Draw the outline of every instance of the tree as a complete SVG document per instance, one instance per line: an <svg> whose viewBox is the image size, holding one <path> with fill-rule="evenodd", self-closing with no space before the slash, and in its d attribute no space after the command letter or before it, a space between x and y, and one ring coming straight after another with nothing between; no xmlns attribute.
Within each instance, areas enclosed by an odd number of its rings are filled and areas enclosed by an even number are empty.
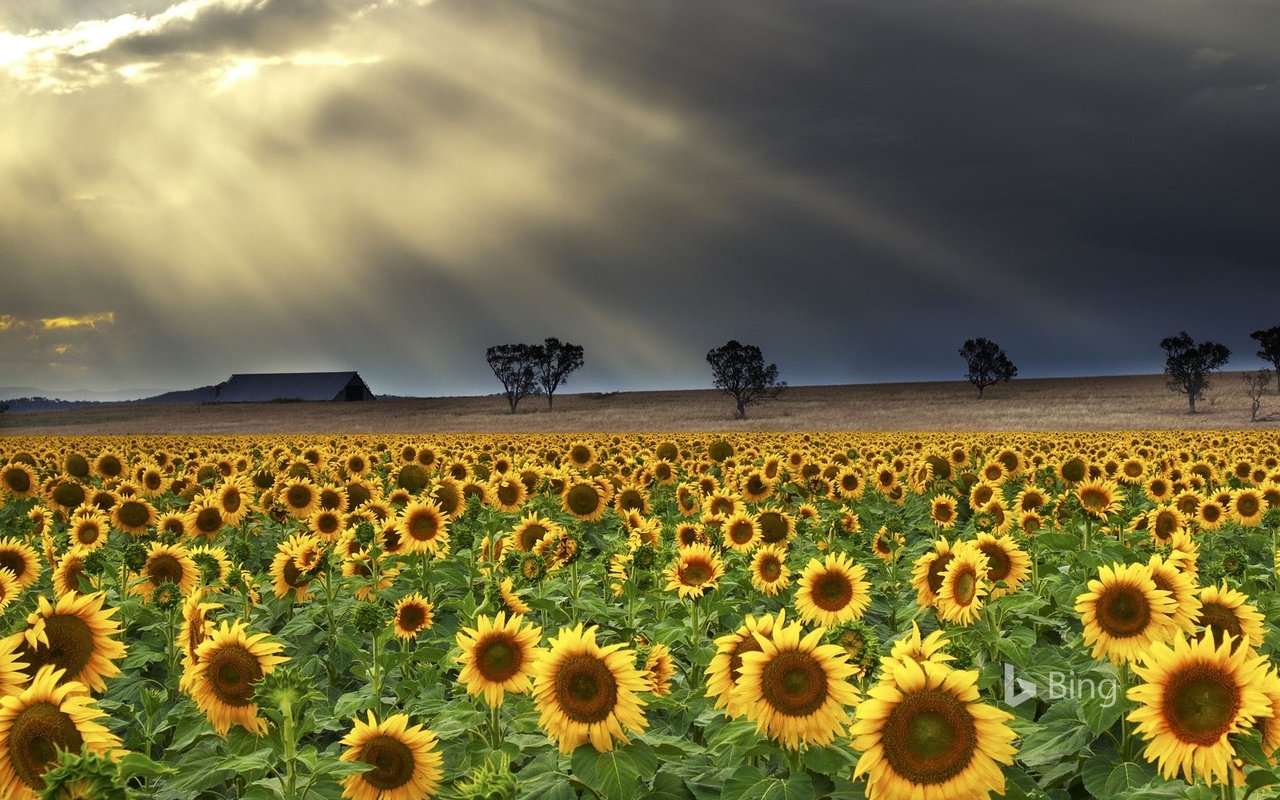
<svg viewBox="0 0 1280 800"><path fill-rule="evenodd" d="M1196 402L1210 386L1209 376L1227 363L1231 353L1223 344L1207 341L1197 344L1185 331L1174 337L1167 337L1160 342L1167 355L1165 373L1169 377L1168 386L1170 390L1187 395L1189 404L1189 413L1196 414Z"/></svg>
<svg viewBox="0 0 1280 800"><path fill-rule="evenodd" d="M968 369L965 378L978 388L980 400L983 396L985 387L1000 382L1007 382L1017 375L1017 368L1009 359L1003 349L997 344L985 338L967 339L958 353L967 361Z"/></svg>
<svg viewBox="0 0 1280 800"><path fill-rule="evenodd" d="M1251 337L1259 342L1260 348L1256 354L1260 358L1271 363L1280 375L1280 325L1266 330L1259 330L1252 333Z"/></svg>
<svg viewBox="0 0 1280 800"><path fill-rule="evenodd" d="M1261 403L1261 397L1265 393L1270 381L1271 374L1270 370L1264 368L1253 372L1248 372L1243 375L1243 381L1246 387L1246 393L1251 401L1251 422L1257 421Z"/></svg>
<svg viewBox="0 0 1280 800"><path fill-rule="evenodd" d="M736 418L741 419L745 418L746 407L761 399L774 399L786 386L786 381L778 381L778 369L776 364L765 365L760 348L754 345L744 345L735 340L731 340L723 346L707 352L707 360L712 369L714 386L734 398L736 405Z"/></svg>
<svg viewBox="0 0 1280 800"><path fill-rule="evenodd" d="M547 397L549 411L553 406L553 397L555 390L566 382L568 375L584 365L584 351L582 346L560 341L555 337L545 339L543 345L532 345L535 378L541 393Z"/></svg>
<svg viewBox="0 0 1280 800"><path fill-rule="evenodd" d="M505 344L489 347L486 352L486 360L496 376L504 387L504 395L508 400L512 414L516 413L518 402L526 396L537 393L538 387L534 369L534 359L533 346L525 344Z"/></svg>
<svg viewBox="0 0 1280 800"><path fill-rule="evenodd" d="M10 406L8 402L0 401L0 413L3 413L9 410Z"/></svg>

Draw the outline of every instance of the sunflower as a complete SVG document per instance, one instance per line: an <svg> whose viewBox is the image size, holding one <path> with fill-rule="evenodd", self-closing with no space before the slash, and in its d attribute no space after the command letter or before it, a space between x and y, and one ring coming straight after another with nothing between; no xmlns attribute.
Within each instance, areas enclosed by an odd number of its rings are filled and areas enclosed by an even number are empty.
<svg viewBox="0 0 1280 800"><path fill-rule="evenodd" d="M531 687L531 671L541 652L538 646L541 636L541 627L526 623L522 615L508 617L500 610L495 617L478 616L475 628L464 627L456 635L457 646L463 651L456 659L461 668L459 677L470 695L482 695L492 709L502 705L505 691L515 694L527 694Z"/></svg>
<svg viewBox="0 0 1280 800"><path fill-rule="evenodd" d="M1230 506L1231 516L1241 525L1251 527L1259 525L1267 506L1262 493L1254 488L1243 488L1233 491Z"/></svg>
<svg viewBox="0 0 1280 800"><path fill-rule="evenodd" d="M185 528L194 537L200 537L207 541L211 541L225 526L221 510L217 503L206 497L192 502L184 515Z"/></svg>
<svg viewBox="0 0 1280 800"><path fill-rule="evenodd" d="M125 657L125 647L117 638L120 633L119 622L112 617L117 609L104 609L105 593L83 594L63 594L53 605L43 596L37 597L37 609L27 617L28 628L22 633L21 657L28 675L35 674L41 666L52 665L64 673L62 680L83 683L96 693L106 692L105 680L119 674L120 669L115 662Z"/></svg>
<svg viewBox="0 0 1280 800"><path fill-rule="evenodd" d="M128 497L115 504L111 511L111 522L117 530L136 536L143 536L155 525L158 517L156 509L146 500L140 497Z"/></svg>
<svg viewBox="0 0 1280 800"><path fill-rule="evenodd" d="M39 490L39 480L30 466L21 462L12 462L0 469L0 489L19 499L35 497Z"/></svg>
<svg viewBox="0 0 1280 800"><path fill-rule="evenodd" d="M869 584L866 580L866 568L860 564L853 564L844 553L827 554L825 561L810 560L799 580L794 602L796 610L804 621L814 624L829 626L860 618L870 603Z"/></svg>
<svg viewBox="0 0 1280 800"><path fill-rule="evenodd" d="M435 618L434 607L430 602L419 593L413 593L401 599L396 605L392 624L394 635L403 640L413 640L422 630L428 630L433 626Z"/></svg>
<svg viewBox="0 0 1280 800"><path fill-rule="evenodd" d="M677 590L679 598L699 598L708 590L717 587L719 578L724 575L724 565L720 558L709 546L702 544L695 544L689 547L680 549L677 556L667 571L668 583L665 587L666 591Z"/></svg>
<svg viewBox="0 0 1280 800"><path fill-rule="evenodd" d="M200 577L200 572L186 547L179 543L168 545L158 542L154 542L149 546L146 561L138 575L139 580L131 585L129 590L131 594L141 596L143 603L147 603L157 588L164 583L171 583L176 585L181 596L185 597L197 587Z"/></svg>
<svg viewBox="0 0 1280 800"><path fill-rule="evenodd" d="M489 486L490 495L496 508L505 512L518 512L527 497L527 490L523 483L518 480L507 478L498 478Z"/></svg>
<svg viewBox="0 0 1280 800"><path fill-rule="evenodd" d="M956 498L946 495L939 495L932 498L930 509L930 517L936 527L943 530L951 529L957 523Z"/></svg>
<svg viewBox="0 0 1280 800"><path fill-rule="evenodd" d="M296 534L279 544L270 569L273 592L276 597L282 599L293 593L295 602L306 602L310 597L309 588L316 576L318 542L314 537L304 534Z"/></svg>
<svg viewBox="0 0 1280 800"><path fill-rule="evenodd" d="M166 512L158 516L154 527L158 534L168 534L179 539L183 539L193 536L193 530L188 528L186 515L176 512Z"/></svg>
<svg viewBox="0 0 1280 800"><path fill-rule="evenodd" d="M787 748L798 749L804 744L824 746L831 743L851 720L844 707L858 704L858 691L847 679L857 671L840 645L820 644L826 629L818 628L804 635L800 623L778 623L768 637L755 633L760 650L741 653L742 668L735 689L747 717L756 723L758 730Z"/></svg>
<svg viewBox="0 0 1280 800"><path fill-rule="evenodd" d="M320 496L318 487L307 478L294 478L287 481L278 489L277 498L291 517L297 519L306 519L319 505Z"/></svg>
<svg viewBox="0 0 1280 800"><path fill-rule="evenodd" d="M1174 505L1156 507L1147 513L1147 529L1150 533L1154 544L1159 545L1168 544L1173 535L1185 529L1186 518Z"/></svg>
<svg viewBox="0 0 1280 800"><path fill-rule="evenodd" d="M256 682L288 658L278 655L284 645L269 641L266 633L248 635L244 622L238 620L230 625L224 621L218 628L211 630L195 651L194 662L185 668L183 680L189 694L219 734L225 736L231 725L238 724L257 735L266 735L266 722L257 717L257 705L252 701Z"/></svg>
<svg viewBox="0 0 1280 800"><path fill-rule="evenodd" d="M582 521L595 521L600 519L608 506L607 500L598 484L590 480L577 479L567 482L561 497L562 509Z"/></svg>
<svg viewBox="0 0 1280 800"><path fill-rule="evenodd" d="M1015 592L1028 577L1030 570L1030 557L1015 541L1003 536L996 536L986 533L979 533L975 542L976 546L988 559L988 571L985 577L993 586L989 596L993 599Z"/></svg>
<svg viewBox="0 0 1280 800"><path fill-rule="evenodd" d="M889 655L881 658L881 683L893 684L893 666L909 660L917 663L932 662L943 664L955 659L943 650L947 643L944 632L940 630L934 632L923 638L918 625L913 619L911 632L894 642Z"/></svg>
<svg viewBox="0 0 1280 800"><path fill-rule="evenodd" d="M674 662L667 646L660 643L655 643L647 650L643 667L644 674L647 681L649 691L656 696L665 696L671 694L671 683L675 670Z"/></svg>
<svg viewBox="0 0 1280 800"><path fill-rule="evenodd" d="M751 582L758 590L767 596L774 596L789 587L791 571L785 564L787 552L784 546L775 544L762 547L755 553L750 566Z"/></svg>
<svg viewBox="0 0 1280 800"><path fill-rule="evenodd" d="M532 670L534 699L539 712L539 724L559 745L560 753L569 754L580 745L589 743L599 752L612 751L616 739L628 744L627 731L641 733L648 724L641 709L646 703L636 694L649 688L645 676L635 666L634 654L620 643L601 648L596 642L596 626L585 629L580 624L572 629L562 628L559 635L550 639L551 648L538 659Z"/></svg>
<svg viewBox="0 0 1280 800"><path fill-rule="evenodd" d="M1047 506L1049 499L1047 494L1042 490L1034 486L1027 486L1018 493L1014 500L1014 510L1019 516L1027 513L1036 512Z"/></svg>
<svg viewBox="0 0 1280 800"><path fill-rule="evenodd" d="M509 577L503 579L499 586L499 594L504 604L511 614L520 615L529 613L532 609L521 598L514 588L513 580Z"/></svg>
<svg viewBox="0 0 1280 800"><path fill-rule="evenodd" d="M42 570L39 554L29 545L14 537L6 537L0 540L0 569L6 569L13 573L15 578L22 589L26 589L39 578Z"/></svg>
<svg viewBox="0 0 1280 800"><path fill-rule="evenodd" d="M1219 528L1227 517L1227 512L1223 504L1213 499L1205 499L1198 507L1195 514L1195 518L1201 530L1209 531Z"/></svg>
<svg viewBox="0 0 1280 800"><path fill-rule="evenodd" d="M14 634L0 639L0 697L20 694L29 682L29 678L25 671L26 664L22 660L23 637L19 634Z"/></svg>
<svg viewBox="0 0 1280 800"><path fill-rule="evenodd" d="M311 514L307 521L307 527L310 532L321 539L328 542L334 541L342 533L344 526L342 513L338 511L320 508Z"/></svg>
<svg viewBox="0 0 1280 800"><path fill-rule="evenodd" d="M741 675L742 657L745 653L763 650L756 637L757 633L764 637L770 636L774 627L783 623L785 616L785 609L776 616L765 615L758 618L747 614L743 625L734 632L715 639L717 650L706 670L707 686L705 697L715 697L715 709L724 708L730 717L743 716L747 713L744 704L735 690Z"/></svg>
<svg viewBox="0 0 1280 800"><path fill-rule="evenodd" d="M739 512L726 519L722 527L724 547L742 552L751 552L759 543L759 531L754 517L744 512Z"/></svg>
<svg viewBox="0 0 1280 800"><path fill-rule="evenodd" d="M0 614L21 594L21 589L12 572L6 569L0 569Z"/></svg>
<svg viewBox="0 0 1280 800"><path fill-rule="evenodd" d="M1107 480L1094 479L1077 486L1075 494L1084 513L1094 518L1105 519L1109 514L1119 511L1122 505L1119 497L1119 488L1115 482Z"/></svg>
<svg viewBox="0 0 1280 800"><path fill-rule="evenodd" d="M225 525L236 526L247 516L251 508L251 500L247 495L250 490L245 482L245 478L236 477L227 480L213 491L213 502L217 504L221 512Z"/></svg>
<svg viewBox="0 0 1280 800"><path fill-rule="evenodd" d="M760 510L756 516L756 523L763 544L772 544L785 543L795 536L796 530L795 519L789 514L779 508L768 507Z"/></svg>
<svg viewBox="0 0 1280 800"><path fill-rule="evenodd" d="M917 602L922 608L934 606L937 601L938 593L942 585L942 577L948 562L953 558L952 547L945 537L934 541L934 550L926 552L918 558L914 564L911 584L917 593Z"/></svg>
<svg viewBox="0 0 1280 800"><path fill-rule="evenodd" d="M379 723L371 710L366 723L354 718L353 728L340 742L347 747L339 760L369 764L373 769L343 777L343 797L352 800L424 800L435 795L443 776L443 761L435 734L419 725L409 726L410 718L404 714L395 714Z"/></svg>
<svg viewBox="0 0 1280 800"><path fill-rule="evenodd" d="M521 552L531 552L536 544L544 538L555 531L559 526L551 520L540 515L536 512L532 512L523 517L509 533L508 537L515 548Z"/></svg>
<svg viewBox="0 0 1280 800"><path fill-rule="evenodd" d="M189 667L194 665L198 660L197 653L199 646L208 636L210 625L209 612L223 608L222 604L202 602L204 592L196 591L187 596L183 604L183 619L175 642L183 653L183 672L180 678L179 687L182 692L190 692L188 682L193 675Z"/></svg>
<svg viewBox="0 0 1280 800"><path fill-rule="evenodd" d="M1253 648L1261 646L1265 635L1263 625L1265 618L1249 601L1248 595L1224 585L1218 586L1208 586L1199 588L1200 612L1196 621L1197 627L1211 633L1216 646L1221 644L1226 636L1236 639L1235 645L1244 640Z"/></svg>
<svg viewBox="0 0 1280 800"><path fill-rule="evenodd" d="M69 519L68 536L68 545L78 547L87 552L99 549L107 542L111 522L107 516L93 507L83 507Z"/></svg>
<svg viewBox="0 0 1280 800"><path fill-rule="evenodd" d="M894 664L888 679L869 691L867 700L857 707L856 720L850 730L852 749L863 752L854 770L855 777L867 775L867 796L887 800L987 797L991 792L1004 795L1005 779L999 764L1012 765L1016 753L1015 734L1008 724L1013 715L980 701L976 671L956 671L935 662L918 663L910 660Z"/></svg>
<svg viewBox="0 0 1280 800"><path fill-rule="evenodd" d="M67 680L61 670L45 666L37 673L29 686L19 694L0 698L0 795L11 800L34 800L45 787L44 773L55 764L58 750L85 751L115 759L122 755L120 740L97 720L105 716L80 683Z"/></svg>
<svg viewBox="0 0 1280 800"><path fill-rule="evenodd" d="M434 556L439 556L442 550L448 546L449 540L448 520L440 506L433 502L414 501L405 508L396 526L403 539L410 547L410 552L417 553L429 552Z"/></svg>
<svg viewBox="0 0 1280 800"><path fill-rule="evenodd" d="M1174 631L1173 615L1176 610L1176 603L1168 592L1159 590L1153 580L1148 565L1136 564L1099 567L1099 577L1089 582L1087 591L1077 598L1074 609L1080 614L1084 629L1084 644L1093 646L1092 656L1096 659L1105 657L1117 664L1129 663L1137 659L1154 642L1167 639Z"/></svg>
<svg viewBox="0 0 1280 800"><path fill-rule="evenodd" d="M1201 614L1201 602L1197 596L1197 588L1190 576L1178 569L1176 557L1167 558L1157 555L1151 555L1148 566L1157 589L1168 592L1176 605L1172 618L1174 626L1188 635L1194 635L1197 630L1197 620Z"/></svg>
<svg viewBox="0 0 1280 800"><path fill-rule="evenodd" d="M967 542L955 548L953 558L949 561L943 574L936 606L939 618L965 626L971 625L976 619L983 605L983 599L990 591L987 578L990 569L988 557L973 544Z"/></svg>
<svg viewBox="0 0 1280 800"><path fill-rule="evenodd" d="M1247 647L1235 647L1229 639L1216 644L1209 636L1193 642L1177 635L1171 645L1156 642L1133 670L1143 683L1129 689L1126 696L1140 706L1127 716L1147 744L1144 754L1149 761L1157 762L1163 777L1173 780L1180 771L1188 782L1204 780L1209 786L1235 777L1235 750L1228 736L1252 728L1255 721L1271 715L1271 704L1265 692L1268 660Z"/></svg>

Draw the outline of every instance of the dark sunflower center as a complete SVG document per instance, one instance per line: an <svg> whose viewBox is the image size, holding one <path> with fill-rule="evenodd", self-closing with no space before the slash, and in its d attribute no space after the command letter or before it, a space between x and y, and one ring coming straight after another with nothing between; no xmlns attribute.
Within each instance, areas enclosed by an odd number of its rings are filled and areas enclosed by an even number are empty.
<svg viewBox="0 0 1280 800"><path fill-rule="evenodd" d="M790 651L778 652L764 667L761 676L761 693L763 698L775 711L786 716L803 717L810 715L822 707L828 696L827 675L821 664L809 653Z"/></svg>
<svg viewBox="0 0 1280 800"><path fill-rule="evenodd" d="M234 707L243 707L251 704L254 691L253 684L263 676L261 664L255 656L239 644L228 644L217 648L209 656L206 672L209 687L218 700L226 705Z"/></svg>
<svg viewBox="0 0 1280 800"><path fill-rule="evenodd" d="M66 508L73 508L77 507L83 503L86 497L85 490L80 485L70 481L63 481L53 490L53 498L56 503Z"/></svg>
<svg viewBox="0 0 1280 800"><path fill-rule="evenodd" d="M79 752L83 745L83 738L71 717L50 702L39 702L26 707L13 720L6 739L8 761L24 784L33 789L44 789L43 774L56 759L58 749L64 749Z"/></svg>
<svg viewBox="0 0 1280 800"><path fill-rule="evenodd" d="M282 576L285 583L289 586L295 588L300 588L308 586L312 580L312 576L305 574L297 565L294 558L290 558L285 561L282 571Z"/></svg>
<svg viewBox="0 0 1280 800"><path fill-rule="evenodd" d="M237 512L240 507L242 502L239 490L229 489L222 494L222 507L228 513L233 514Z"/></svg>
<svg viewBox="0 0 1280 800"><path fill-rule="evenodd" d="M1090 511L1096 512L1101 510L1106 507L1109 503L1110 498L1103 491L1096 489L1088 489L1081 492L1080 497L1080 501L1083 506Z"/></svg>
<svg viewBox="0 0 1280 800"><path fill-rule="evenodd" d="M930 591L936 594L940 591L943 581L944 572L947 565L954 556L950 553L946 553L935 558L929 567L927 575L927 580Z"/></svg>
<svg viewBox="0 0 1280 800"><path fill-rule="evenodd" d="M773 556L767 556L760 561L758 569L761 577L767 582L773 582L779 579L781 575L782 566L779 560Z"/></svg>
<svg viewBox="0 0 1280 800"><path fill-rule="evenodd" d="M778 512L765 512L760 515L758 522L762 540L768 544L772 544L784 540L787 534L788 526L785 519Z"/></svg>
<svg viewBox="0 0 1280 800"><path fill-rule="evenodd" d="M220 530L223 526L223 522L221 512L216 508L211 507L200 510L195 519L195 526L197 530L204 534L213 534Z"/></svg>
<svg viewBox="0 0 1280 800"><path fill-rule="evenodd" d="M579 484L572 487L566 495L566 504L572 513L582 516L590 515L598 509L600 502L600 498L594 487L584 484Z"/></svg>
<svg viewBox="0 0 1280 800"><path fill-rule="evenodd" d="M306 508L312 501L313 495L309 487L301 485L297 485L287 488L285 499L287 504L292 508L299 509Z"/></svg>
<svg viewBox="0 0 1280 800"><path fill-rule="evenodd" d="M988 558L988 571L987 576L988 580L995 582L1005 579L1009 574L1012 568L1012 562L1005 550L997 544L984 544L979 546L980 551Z"/></svg>
<svg viewBox="0 0 1280 800"><path fill-rule="evenodd" d="M89 662L94 652L94 634L87 624L77 616L69 614L56 614L45 619L45 630L49 643L48 647L40 643L34 650L23 644L23 660L29 664L28 674L35 675L41 666L52 664L57 668L67 670L60 683L76 679Z"/></svg>
<svg viewBox="0 0 1280 800"><path fill-rule="evenodd" d="M712 500L710 507L711 514L727 514L733 511L734 506L733 501L727 498L717 497Z"/></svg>
<svg viewBox="0 0 1280 800"><path fill-rule="evenodd" d="M633 490L627 490L620 495L618 500L619 506L623 511L636 510L642 510L644 505L644 498L637 492Z"/></svg>
<svg viewBox="0 0 1280 800"><path fill-rule="evenodd" d="M117 477L121 474L123 467L120 461L116 458L112 456L102 457L98 464L98 467L101 474L107 477Z"/></svg>
<svg viewBox="0 0 1280 800"><path fill-rule="evenodd" d="M1221 647L1225 636L1230 635L1233 639L1233 650L1243 632L1239 619L1231 609L1216 603L1204 603L1201 609L1200 617L1197 623L1213 636L1215 647Z"/></svg>
<svg viewBox="0 0 1280 800"><path fill-rule="evenodd" d="M1213 666L1205 664L1195 664L1176 671L1165 688L1162 711L1172 731L1181 741L1201 745L1215 745L1231 726L1241 706L1241 692L1232 677Z"/></svg>
<svg viewBox="0 0 1280 800"><path fill-rule="evenodd" d="M1096 603L1096 617L1099 627L1113 638L1126 638L1141 634L1147 629L1152 617L1151 609L1147 599L1137 587L1126 585L1120 585L1106 588Z"/></svg>
<svg viewBox="0 0 1280 800"><path fill-rule="evenodd" d="M512 505L520 500L520 492L517 484L509 482L500 485L497 491L497 495L499 502L503 505Z"/></svg>
<svg viewBox="0 0 1280 800"><path fill-rule="evenodd" d="M978 745L974 720L962 701L949 692L935 688L928 688L906 695L893 709L882 726L882 744L885 758L896 773L912 783L928 785L946 782L962 772L971 764Z"/></svg>
<svg viewBox="0 0 1280 800"><path fill-rule="evenodd" d="M543 526L536 523L529 523L520 531L520 540L521 548L526 551L532 550L534 546L546 536L548 530Z"/></svg>
<svg viewBox="0 0 1280 800"><path fill-rule="evenodd" d="M148 577L152 583L158 585L165 582L180 583L185 575L184 567L177 558L169 554L157 554L148 559L145 570Z"/></svg>
<svg viewBox="0 0 1280 800"><path fill-rule="evenodd" d="M933 512L934 519L939 522L946 522L951 520L954 514L953 508L947 504L940 504L934 507Z"/></svg>
<svg viewBox="0 0 1280 800"><path fill-rule="evenodd" d="M1074 483L1083 480L1087 472L1087 468L1082 459L1071 459L1063 465L1061 473L1063 478L1068 482Z"/></svg>
<svg viewBox="0 0 1280 800"><path fill-rule="evenodd" d="M1175 533L1178 527L1178 520L1174 513L1167 511L1162 511L1156 515L1155 524L1153 529L1157 537L1161 539L1167 539Z"/></svg>
<svg viewBox="0 0 1280 800"><path fill-rule="evenodd" d="M613 711L617 702L617 682L612 672L604 661L594 656L582 654L568 657L554 676L556 697L561 711L572 721L585 724L592 724L606 719Z"/></svg>
<svg viewBox="0 0 1280 800"><path fill-rule="evenodd" d="M711 565L702 559L691 559L682 564L679 573L680 582L688 586L700 586L706 583L711 579L713 572Z"/></svg>
<svg viewBox="0 0 1280 800"><path fill-rule="evenodd" d="M435 537L439 529L439 524L435 515L428 512L419 512L411 515L406 529L414 539L420 541L428 541Z"/></svg>
<svg viewBox="0 0 1280 800"><path fill-rule="evenodd" d="M145 527L150 521L151 516L148 507L141 502L133 500L122 502L117 510L118 517L123 526L132 528Z"/></svg>
<svg viewBox="0 0 1280 800"><path fill-rule="evenodd" d="M975 571L967 568L954 577L953 586L953 597L955 602L960 605L967 605L973 602L976 593L977 583Z"/></svg>
<svg viewBox="0 0 1280 800"><path fill-rule="evenodd" d="M733 542L740 545L745 544L751 540L754 536L754 530L752 525L748 522L743 521L736 524L730 528L729 535Z"/></svg>
<svg viewBox="0 0 1280 800"><path fill-rule="evenodd" d="M475 661L478 670L485 679L494 683L503 683L519 673L523 664L523 651L508 633L500 632L491 635L477 644L477 657Z"/></svg>
<svg viewBox="0 0 1280 800"><path fill-rule="evenodd" d="M401 629L411 632L415 632L421 628L425 621L426 617L425 609L421 606L415 603L404 605L400 610L400 625Z"/></svg>
<svg viewBox="0 0 1280 800"><path fill-rule="evenodd" d="M1200 510L1202 516L1205 521L1212 523L1218 521L1221 516L1221 510L1217 505L1211 504L1205 504Z"/></svg>
<svg viewBox="0 0 1280 800"><path fill-rule="evenodd" d="M13 468L4 472L3 484L12 492L16 494L23 494L30 490L31 482L29 475L25 470Z"/></svg>
<svg viewBox="0 0 1280 800"><path fill-rule="evenodd" d="M1256 514L1259 509L1259 505L1258 498L1251 495L1244 495L1236 499L1236 513L1243 517L1250 517Z"/></svg>
<svg viewBox="0 0 1280 800"><path fill-rule="evenodd" d="M82 523L77 527L75 535L78 542L88 545L95 543L101 534L100 526L95 522L91 521L87 521Z"/></svg>
<svg viewBox="0 0 1280 800"><path fill-rule="evenodd" d="M359 757L362 762L373 765L373 769L361 774L362 780L381 791L389 792L405 785L412 779L416 765L412 751L402 740L386 735L379 735L364 744Z"/></svg>
<svg viewBox="0 0 1280 800"><path fill-rule="evenodd" d="M852 601L854 592L852 583L846 574L836 571L828 571L820 574L812 581L811 596L814 604L826 611L841 611Z"/></svg>

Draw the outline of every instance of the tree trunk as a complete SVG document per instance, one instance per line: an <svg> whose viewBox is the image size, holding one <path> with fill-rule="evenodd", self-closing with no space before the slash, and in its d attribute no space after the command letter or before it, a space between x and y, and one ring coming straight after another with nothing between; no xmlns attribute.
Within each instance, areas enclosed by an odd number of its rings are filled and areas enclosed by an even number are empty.
<svg viewBox="0 0 1280 800"><path fill-rule="evenodd" d="M1195 394L1191 392L1188 393L1189 407L1189 413L1193 415L1197 413L1196 410L1196 401Z"/></svg>
<svg viewBox="0 0 1280 800"><path fill-rule="evenodd" d="M978 384L979 397L980 401L983 398L985 386L984 384Z"/></svg>
<svg viewBox="0 0 1280 800"><path fill-rule="evenodd" d="M737 399L737 404L736 419L745 419L745 404L741 399Z"/></svg>
<svg viewBox="0 0 1280 800"><path fill-rule="evenodd" d="M547 394L548 407L549 411L553 409L553 393L549 392Z"/></svg>
<svg viewBox="0 0 1280 800"><path fill-rule="evenodd" d="M518 401L514 395L508 395L508 397L510 408L510 413L515 414Z"/></svg>

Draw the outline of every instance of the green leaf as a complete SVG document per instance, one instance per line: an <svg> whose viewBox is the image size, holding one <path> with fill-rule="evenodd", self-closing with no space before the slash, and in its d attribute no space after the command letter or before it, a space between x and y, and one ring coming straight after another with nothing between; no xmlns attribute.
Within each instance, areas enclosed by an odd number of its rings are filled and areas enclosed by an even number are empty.
<svg viewBox="0 0 1280 800"><path fill-rule="evenodd" d="M723 797L727 800L735 799L746 800L810 800L817 795L812 780L808 774L802 773L783 778L776 776L763 777L755 767L745 766L736 771L725 785Z"/></svg>
<svg viewBox="0 0 1280 800"><path fill-rule="evenodd" d="M1264 769L1259 769L1250 772L1246 778L1246 782L1247 790L1244 796L1246 799L1256 791L1264 787L1273 785L1280 782L1280 776L1277 776L1275 772Z"/></svg>
<svg viewBox="0 0 1280 800"><path fill-rule="evenodd" d="M1131 762L1122 762L1114 767L1107 778L1100 796L1113 797L1132 792L1150 783L1157 777L1150 767Z"/></svg>
<svg viewBox="0 0 1280 800"><path fill-rule="evenodd" d="M1106 796L1104 791L1108 780L1112 772L1114 761L1113 757L1106 755L1096 755L1086 760L1082 768L1081 775L1085 787L1093 797L1099 797Z"/></svg>
<svg viewBox="0 0 1280 800"><path fill-rule="evenodd" d="M829 776L848 775L857 762L857 756L848 747L833 746L831 747L812 747L805 751L803 759L806 768L816 773Z"/></svg>
<svg viewBox="0 0 1280 800"><path fill-rule="evenodd" d="M610 800L631 800L647 789L649 776L656 772L658 762L656 754L645 743L637 741L626 747L599 754L591 745L583 745L576 749L571 757L571 766L574 776Z"/></svg>

